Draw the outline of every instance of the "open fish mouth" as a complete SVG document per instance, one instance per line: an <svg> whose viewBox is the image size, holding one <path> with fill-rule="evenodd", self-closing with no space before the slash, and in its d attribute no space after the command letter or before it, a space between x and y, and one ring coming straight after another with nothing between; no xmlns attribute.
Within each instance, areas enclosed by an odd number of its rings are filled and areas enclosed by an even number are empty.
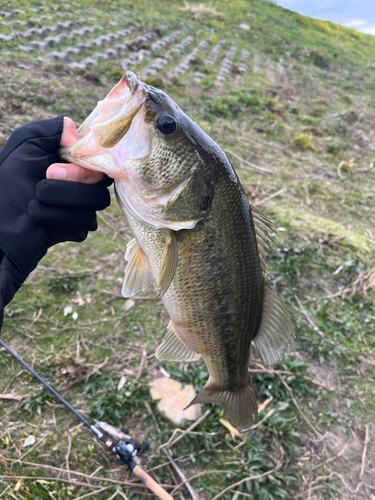
<svg viewBox="0 0 375 500"><path fill-rule="evenodd" d="M126 164L132 161L144 159L151 153L151 136L149 127L145 120L146 111L145 104L147 94L145 85L132 72L127 71L119 82L102 101L99 101L95 109L82 124L78 130L81 139L71 147L60 149L59 154L64 159L91 170L101 171L114 178L127 178L127 172Z"/></svg>

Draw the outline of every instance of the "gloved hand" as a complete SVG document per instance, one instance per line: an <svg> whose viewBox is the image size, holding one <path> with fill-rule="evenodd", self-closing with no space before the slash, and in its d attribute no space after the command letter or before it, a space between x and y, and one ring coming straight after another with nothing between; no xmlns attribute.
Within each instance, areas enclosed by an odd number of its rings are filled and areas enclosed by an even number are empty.
<svg viewBox="0 0 375 500"><path fill-rule="evenodd" d="M105 176L98 184L86 184L68 181L46 179L46 170L51 164L62 161L57 153L59 148L64 125L63 115L56 118L29 123L16 130L10 137L0 152L0 249L11 261L14 269L12 275L18 288L52 245L65 241L81 242L86 238L88 231L96 230L97 224L95 211L105 209L110 203L110 196L107 188L113 181Z"/></svg>

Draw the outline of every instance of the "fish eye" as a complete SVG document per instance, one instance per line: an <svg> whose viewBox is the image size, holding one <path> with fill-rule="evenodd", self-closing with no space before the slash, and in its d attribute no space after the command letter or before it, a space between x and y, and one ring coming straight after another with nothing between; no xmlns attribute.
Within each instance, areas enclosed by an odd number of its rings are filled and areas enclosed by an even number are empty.
<svg viewBox="0 0 375 500"><path fill-rule="evenodd" d="M166 135L170 135L174 134L177 129L177 121L172 116L168 115L163 115L159 117L158 122L158 128L162 133Z"/></svg>

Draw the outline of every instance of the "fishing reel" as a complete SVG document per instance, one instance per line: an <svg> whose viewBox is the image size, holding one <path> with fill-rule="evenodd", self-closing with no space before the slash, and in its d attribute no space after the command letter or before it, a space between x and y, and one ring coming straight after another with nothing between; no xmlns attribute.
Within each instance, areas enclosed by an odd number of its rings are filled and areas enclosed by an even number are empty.
<svg viewBox="0 0 375 500"><path fill-rule="evenodd" d="M134 460L138 452L142 453L148 449L148 443L145 443L141 446L136 443L131 439L120 439L114 443L108 448L114 453L116 457L129 466L131 471L137 464L136 460Z"/></svg>
<svg viewBox="0 0 375 500"><path fill-rule="evenodd" d="M142 453L149 449L149 445L146 441L141 445L135 442L129 435L127 429L122 429L119 431L114 427L104 422L100 422L96 421L95 427L104 431L108 434L116 438L116 441L106 440L105 444L108 449L115 454L116 458L127 464L132 471L138 463L136 459L137 453Z"/></svg>

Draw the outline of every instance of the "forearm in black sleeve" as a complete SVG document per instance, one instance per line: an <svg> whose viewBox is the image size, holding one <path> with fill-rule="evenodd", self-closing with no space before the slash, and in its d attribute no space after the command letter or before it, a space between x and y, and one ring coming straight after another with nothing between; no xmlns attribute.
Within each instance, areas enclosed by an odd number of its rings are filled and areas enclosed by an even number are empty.
<svg viewBox="0 0 375 500"><path fill-rule="evenodd" d="M7 304L12 300L15 294L19 287L18 283L14 281L12 274L12 269L13 267L11 261L0 250L0 331L2 326L4 314L4 309Z"/></svg>

